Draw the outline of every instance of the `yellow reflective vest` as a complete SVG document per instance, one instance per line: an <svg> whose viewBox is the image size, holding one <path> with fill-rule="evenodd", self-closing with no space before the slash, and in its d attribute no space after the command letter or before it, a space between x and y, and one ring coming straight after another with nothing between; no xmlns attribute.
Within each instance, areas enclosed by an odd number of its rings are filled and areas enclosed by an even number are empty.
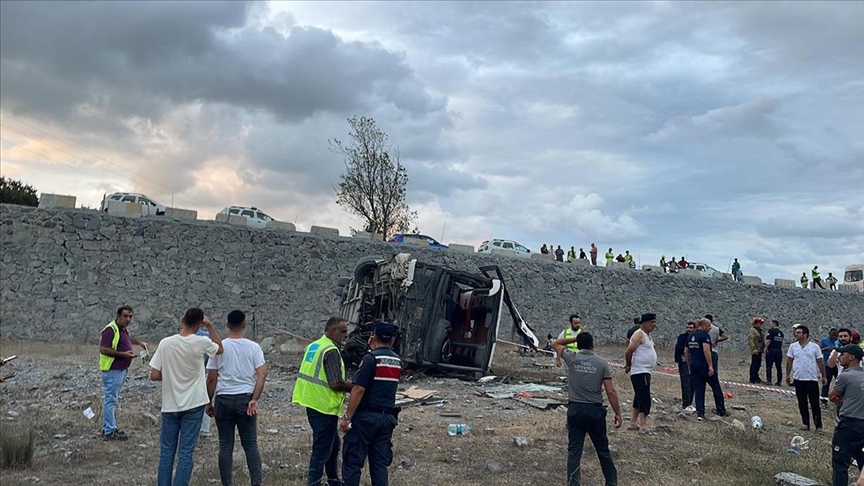
<svg viewBox="0 0 864 486"><path fill-rule="evenodd" d="M324 367L324 356L326 352L335 349L338 354L338 349L332 341L326 336L322 336L320 339L310 344L305 350L292 396L292 402L307 408L310 408L327 415L339 415L344 402L345 392L334 391L329 387ZM341 379L345 380L345 367L340 354Z"/></svg>
<svg viewBox="0 0 864 486"><path fill-rule="evenodd" d="M605 255L606 261L607 263L611 263L614 259L614 254L611 252L607 252Z"/></svg>
<svg viewBox="0 0 864 486"><path fill-rule="evenodd" d="M566 339L572 338L582 333L582 329L577 330L574 336L571 326L563 330L563 338ZM574 342L567 345L566 348L570 350L575 353L578 353L579 351L577 344Z"/></svg>
<svg viewBox="0 0 864 486"><path fill-rule="evenodd" d="M112 321L103 328L103 331L109 328L113 329L114 335L111 348L116 351L117 349L120 337L120 332L119 327L116 323L116 321ZM100 353L99 365L100 371L109 371L115 359L113 356L110 356Z"/></svg>

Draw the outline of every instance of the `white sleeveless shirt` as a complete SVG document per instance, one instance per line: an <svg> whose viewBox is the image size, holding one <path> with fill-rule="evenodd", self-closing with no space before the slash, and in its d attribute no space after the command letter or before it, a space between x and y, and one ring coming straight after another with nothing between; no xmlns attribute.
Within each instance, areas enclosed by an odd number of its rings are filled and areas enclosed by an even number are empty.
<svg viewBox="0 0 864 486"><path fill-rule="evenodd" d="M640 329L635 333L642 333L644 337L643 343L636 348L631 359L631 366L630 375L636 374L651 373L657 362L657 356L653 341L649 334Z"/></svg>

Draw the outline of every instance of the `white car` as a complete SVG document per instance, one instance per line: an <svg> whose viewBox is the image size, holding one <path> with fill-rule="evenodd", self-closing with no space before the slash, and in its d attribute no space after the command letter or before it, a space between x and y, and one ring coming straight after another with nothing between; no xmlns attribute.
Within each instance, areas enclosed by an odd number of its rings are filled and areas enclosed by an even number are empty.
<svg viewBox="0 0 864 486"><path fill-rule="evenodd" d="M688 269L694 269L700 272L702 276L709 277L713 276L714 272L715 273L719 271L710 266L706 264L697 262L688 262Z"/></svg>
<svg viewBox="0 0 864 486"><path fill-rule="evenodd" d="M109 201L115 201L142 204L142 216L164 215L167 207L159 203L145 195L136 193L119 192L105 195L100 206L101 211L108 211L108 207Z"/></svg>
<svg viewBox="0 0 864 486"><path fill-rule="evenodd" d="M530 249L513 240L495 239L483 241L477 251L479 253L491 253L493 249L496 250L510 251L514 253L518 256L526 257L530 256Z"/></svg>
<svg viewBox="0 0 864 486"><path fill-rule="evenodd" d="M267 227L268 222L274 221L276 220L262 211L255 207L230 206L221 210L219 214L242 216L246 218L248 228L262 229Z"/></svg>

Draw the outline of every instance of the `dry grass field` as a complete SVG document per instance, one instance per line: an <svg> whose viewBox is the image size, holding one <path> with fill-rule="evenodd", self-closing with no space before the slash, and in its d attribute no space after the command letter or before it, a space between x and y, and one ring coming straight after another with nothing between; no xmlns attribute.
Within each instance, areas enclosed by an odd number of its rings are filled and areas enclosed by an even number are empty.
<svg viewBox="0 0 864 486"><path fill-rule="evenodd" d="M160 386L147 380L148 369L137 360L130 371L117 414L119 425L132 436L127 442L102 442L99 437L101 390L95 345L29 343L0 341L0 356L16 354L21 357L2 371L19 375L0 385L0 433L7 436L29 426L36 431L34 462L31 468L3 470L2 486L39 484L62 485L155 484L159 428L150 416L159 417ZM728 386L723 389L736 395L726 403L733 416L722 421L697 422L693 415L680 414L680 392L677 378L654 375L653 386L656 403L650 422L657 434L644 436L623 429L610 429L610 439L621 485L770 485L776 472L791 471L829 484L833 406L826 416L826 433L803 432L811 447L797 455L787 452L800 423L795 399L775 392ZM419 376L403 384L436 390L446 404L405 407L394 435L394 460L391 470L391 484L408 486L564 484L567 455L566 415L559 410L539 410L509 399L494 399L478 395L476 382ZM303 410L289 403L299 356L274 354L268 356L270 374L259 414L259 439L267 485L304 485L311 435ZM561 370L536 366L533 362L552 363L551 357L520 357L513 351L502 347L496 357L495 374L510 376L511 383L520 381L542 383L558 381ZM219 484L215 423L212 436L198 442L193 485ZM721 379L746 383L748 356L725 351L721 357ZM603 485L602 473L589 439L584 453L582 478L585 485ZM628 403L633 398L628 378L620 369L613 376L622 399ZM235 483L248 484L243 455L238 440L235 457ZM445 427L452 422L464 422L475 428L468 436L449 437ZM607 346L597 352L613 361L619 359L623 350ZM750 416L760 414L765 425L761 432L750 428ZM662 365L672 364L671 349L662 351ZM89 406L96 412L96 418L88 421L81 412ZM514 445L514 437L528 438L528 447ZM736 418L747 426L742 432L730 424ZM461 418L441 417L442 413L461 413ZM624 404L625 421L630 409ZM709 415L713 404L708 398ZM732 410L733 405L747 410Z"/></svg>

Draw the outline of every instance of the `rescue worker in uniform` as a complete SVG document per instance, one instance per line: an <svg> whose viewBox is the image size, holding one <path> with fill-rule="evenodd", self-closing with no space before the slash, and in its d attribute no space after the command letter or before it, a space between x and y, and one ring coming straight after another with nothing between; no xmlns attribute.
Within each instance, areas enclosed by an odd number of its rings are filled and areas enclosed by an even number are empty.
<svg viewBox="0 0 864 486"><path fill-rule="evenodd" d="M611 247L605 254L606 266L610 268L615 257Z"/></svg>
<svg viewBox="0 0 864 486"><path fill-rule="evenodd" d="M338 417L342 410L345 394L352 390L352 382L345 379L345 366L340 353L340 348L348 336L347 320L339 317L331 317L326 323L324 336L310 344L305 350L293 393L292 402L305 407L309 423L313 433L313 441L307 478L307 486L319 485L326 469L327 484L333 486L342 484L338 476L338 457L340 446L338 431Z"/></svg>
<svg viewBox="0 0 864 486"><path fill-rule="evenodd" d="M808 279L805 272L802 272L802 277L801 275L800 281L802 288L807 289L808 287Z"/></svg>
<svg viewBox="0 0 864 486"><path fill-rule="evenodd" d="M349 397L347 409L340 424L340 430L344 433L343 466L343 478L345 486L360 486L361 472L368 455L370 476L372 486L386 486L388 482L388 468L393 459L392 442L392 434L398 422L398 409L395 404L397 390L401 373L402 362L398 355L391 349L397 335L395 327L388 322L379 322L369 340L370 353L365 355L354 378L354 385Z"/></svg>
<svg viewBox="0 0 864 486"><path fill-rule="evenodd" d="M820 274L818 271L818 266L814 266L811 271L812 281L812 288L814 289L818 286L819 288L824 290L824 286L822 284Z"/></svg>
<svg viewBox="0 0 864 486"><path fill-rule="evenodd" d="M580 318L577 314L571 314L569 320L569 326L560 333L557 339L567 339L574 338L583 331ZM565 347L574 353L579 353L578 346L575 341ZM562 363L561 354L556 354L556 367L561 367Z"/></svg>

